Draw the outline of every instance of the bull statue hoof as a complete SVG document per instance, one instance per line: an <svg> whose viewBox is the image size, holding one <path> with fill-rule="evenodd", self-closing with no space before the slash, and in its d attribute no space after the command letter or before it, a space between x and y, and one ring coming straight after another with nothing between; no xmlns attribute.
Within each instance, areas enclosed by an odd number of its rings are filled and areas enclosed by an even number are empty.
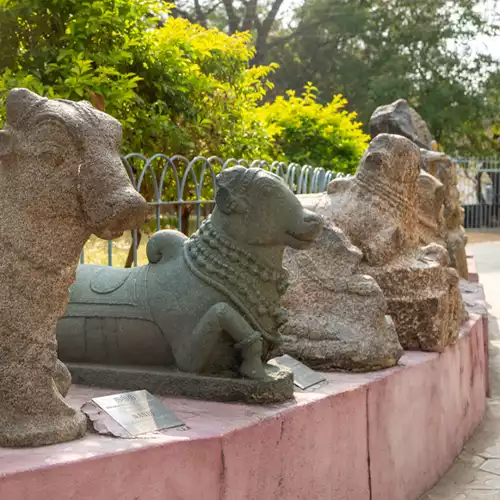
<svg viewBox="0 0 500 500"><path fill-rule="evenodd" d="M64 317L59 320L57 331L60 358L67 363L76 382L122 389L142 388L165 395L178 395L208 399L259 402L281 401L293 397L293 377L287 369L278 369L266 363L270 354L282 341L278 330L287 320L286 311L280 307L280 300L288 285L288 274L282 266L284 249L288 246L297 249L307 248L319 235L323 226L321 217L304 208L280 177L260 169L239 167L225 170L217 176L216 206L214 212L189 239L178 231L160 231L151 237L147 247L148 265L131 269L79 265L76 281L70 290L70 300Z"/></svg>
<svg viewBox="0 0 500 500"><path fill-rule="evenodd" d="M110 239L124 231L141 225L146 217L147 204L132 186L120 158L121 125L113 118L93 108L90 103L45 99L26 89L14 89L7 95L5 128L0 131L0 344L0 446L19 447L47 445L77 439L86 434L86 416L68 405L63 398L71 383L70 373L56 357L56 321L64 312L68 298L68 287L73 280L82 248L91 234Z"/></svg>

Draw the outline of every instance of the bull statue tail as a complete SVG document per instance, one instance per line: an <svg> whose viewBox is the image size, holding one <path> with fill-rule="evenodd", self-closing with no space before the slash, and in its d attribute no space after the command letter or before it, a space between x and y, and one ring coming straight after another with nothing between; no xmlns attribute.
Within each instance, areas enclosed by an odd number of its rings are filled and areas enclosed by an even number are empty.
<svg viewBox="0 0 500 500"><path fill-rule="evenodd" d="M146 249L146 254L150 264L156 264L162 261L169 260L178 256L179 256L182 251L183 245L188 238L182 232L171 230L163 230L155 233L148 241Z"/></svg>

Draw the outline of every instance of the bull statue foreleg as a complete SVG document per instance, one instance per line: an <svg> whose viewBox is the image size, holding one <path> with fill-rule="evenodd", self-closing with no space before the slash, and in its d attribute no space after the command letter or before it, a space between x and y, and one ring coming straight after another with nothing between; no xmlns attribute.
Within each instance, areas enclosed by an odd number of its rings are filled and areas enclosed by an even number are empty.
<svg viewBox="0 0 500 500"><path fill-rule="evenodd" d="M222 335L229 335L235 342L234 348L241 352L242 362L239 370L242 376L253 379L265 379L266 374L262 360L262 339L260 333L254 330L241 314L228 304L222 302L214 305L207 311L198 323L192 335L188 337L185 347L179 350L176 356L177 365L183 371L194 373L200 373L209 360L211 355L220 343Z"/></svg>

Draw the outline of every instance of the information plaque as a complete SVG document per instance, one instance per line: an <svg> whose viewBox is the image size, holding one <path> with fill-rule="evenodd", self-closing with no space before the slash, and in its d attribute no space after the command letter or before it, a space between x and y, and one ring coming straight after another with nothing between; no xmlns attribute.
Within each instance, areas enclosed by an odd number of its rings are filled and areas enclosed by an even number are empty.
<svg viewBox="0 0 500 500"><path fill-rule="evenodd" d="M294 378L294 384L301 389L305 390L326 380L322 374L311 369L305 365L303 363L288 355L283 355L270 361L277 365L284 366L292 370Z"/></svg>
<svg viewBox="0 0 500 500"><path fill-rule="evenodd" d="M183 426L186 424L164 405L162 401L152 395L147 390L136 391L95 398L81 408L93 422L96 430L102 433L110 433L119 437L133 437L165 429Z"/></svg>

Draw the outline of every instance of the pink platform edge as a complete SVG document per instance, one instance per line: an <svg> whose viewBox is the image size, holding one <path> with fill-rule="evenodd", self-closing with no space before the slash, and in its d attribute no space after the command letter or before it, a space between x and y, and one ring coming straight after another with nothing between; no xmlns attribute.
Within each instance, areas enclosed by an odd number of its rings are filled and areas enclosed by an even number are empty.
<svg viewBox="0 0 500 500"><path fill-rule="evenodd" d="M477 283L479 282L479 277L475 260L473 256L469 255L467 257L468 276L468 280L472 282Z"/></svg>
<svg viewBox="0 0 500 500"><path fill-rule="evenodd" d="M0 449L0 500L416 500L442 477L484 416L486 401L486 361L484 322L480 316L472 316L463 326L459 340L442 354L407 352L397 368L366 374L326 373L327 382L308 392L296 392L294 401L283 405L255 406L166 398L165 402L188 426L137 439L118 439L91 434L76 442L25 450ZM77 408L93 397L118 392L74 386L68 400Z"/></svg>

